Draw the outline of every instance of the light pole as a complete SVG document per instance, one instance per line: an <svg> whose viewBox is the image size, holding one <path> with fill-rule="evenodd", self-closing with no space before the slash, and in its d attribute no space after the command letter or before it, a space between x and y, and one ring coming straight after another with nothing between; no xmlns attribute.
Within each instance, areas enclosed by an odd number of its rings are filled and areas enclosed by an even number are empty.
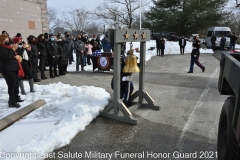
<svg viewBox="0 0 240 160"><path fill-rule="evenodd" d="M141 29L141 15L142 9L141 11L142 5L142 0L140 0L140 31Z"/></svg>

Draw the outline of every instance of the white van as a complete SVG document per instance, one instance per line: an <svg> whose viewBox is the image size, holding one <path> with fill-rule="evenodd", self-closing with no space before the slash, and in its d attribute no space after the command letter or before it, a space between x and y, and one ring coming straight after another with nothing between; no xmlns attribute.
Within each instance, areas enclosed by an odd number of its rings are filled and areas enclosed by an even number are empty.
<svg viewBox="0 0 240 160"><path fill-rule="evenodd" d="M225 46L226 48L230 48L229 47L230 40L229 35L231 35L231 29L228 27L212 27L208 29L206 40L205 39L206 46L211 48L212 46L211 41L211 37L214 33L215 35L217 40L215 44L216 48L219 47L220 47L220 40L223 35L224 35L226 39Z"/></svg>

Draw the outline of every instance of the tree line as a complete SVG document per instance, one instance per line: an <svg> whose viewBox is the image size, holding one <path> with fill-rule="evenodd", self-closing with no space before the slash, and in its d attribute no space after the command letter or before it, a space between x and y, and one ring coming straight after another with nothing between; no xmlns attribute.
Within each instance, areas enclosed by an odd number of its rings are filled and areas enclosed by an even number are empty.
<svg viewBox="0 0 240 160"><path fill-rule="evenodd" d="M141 17L142 27L150 29L154 32L167 31L177 32L178 34L187 36L193 33L205 33L208 28L212 26L229 26L236 32L238 31L240 22L239 13L240 9L233 5L233 8L227 9L225 7L228 0L106 0L100 4L92 11L87 10L86 8L70 9L66 12L59 13L53 8L48 7L49 26L50 32L65 30L74 31L85 31L91 33L103 32L105 26L107 31L107 29L112 27L116 23L128 29L139 29L140 23L140 11L141 13Z"/></svg>

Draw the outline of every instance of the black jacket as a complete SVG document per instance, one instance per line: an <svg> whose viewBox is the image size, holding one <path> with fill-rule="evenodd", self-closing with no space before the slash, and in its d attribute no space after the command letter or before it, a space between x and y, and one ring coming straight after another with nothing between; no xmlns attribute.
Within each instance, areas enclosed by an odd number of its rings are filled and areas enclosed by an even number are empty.
<svg viewBox="0 0 240 160"><path fill-rule="evenodd" d="M215 43L216 39L216 36L212 36L211 38L211 42L214 43Z"/></svg>
<svg viewBox="0 0 240 160"><path fill-rule="evenodd" d="M180 38L179 41L179 46L184 47L186 46L186 39L182 38ZM182 45L182 40L184 40L184 43Z"/></svg>
<svg viewBox="0 0 240 160"><path fill-rule="evenodd" d="M53 58L53 56L57 56L58 54L58 50L57 43L54 41L48 41L47 45L48 55L49 57Z"/></svg>
<svg viewBox="0 0 240 160"><path fill-rule="evenodd" d="M161 49L165 49L165 41L166 40L162 39L160 41L160 47Z"/></svg>
<svg viewBox="0 0 240 160"><path fill-rule="evenodd" d="M39 57L47 58L47 48L45 43L41 42L40 41L37 45L38 49L40 53Z"/></svg>
<svg viewBox="0 0 240 160"><path fill-rule="evenodd" d="M156 48L158 49L162 48L161 47L160 39L158 37L156 40Z"/></svg>
<svg viewBox="0 0 240 160"><path fill-rule="evenodd" d="M22 46L22 48L18 48L16 51L19 56L23 57L23 53L25 49L26 50L27 53L29 58L31 57L29 57L31 53L31 51L27 51L28 50L23 48ZM22 64L21 62L22 66L31 66L30 59L28 61L24 59L22 59Z"/></svg>
<svg viewBox="0 0 240 160"><path fill-rule="evenodd" d="M38 50L37 45L33 44L29 44L31 45L31 53L30 58L36 58L37 59L39 55L39 51Z"/></svg>
<svg viewBox="0 0 240 160"><path fill-rule="evenodd" d="M230 35L229 38L230 36L230 43L236 43L237 39L238 38L234 35Z"/></svg>
<svg viewBox="0 0 240 160"><path fill-rule="evenodd" d="M66 46L61 43L59 43L57 44L58 48L59 57L58 64L60 66L64 66L68 64L68 55L66 51Z"/></svg>
<svg viewBox="0 0 240 160"><path fill-rule="evenodd" d="M196 39L195 39L193 43L192 44L193 49L191 55L198 56L200 55L200 41Z"/></svg>
<svg viewBox="0 0 240 160"><path fill-rule="evenodd" d="M6 48L2 46L0 46L0 64L1 72L7 72L14 71L18 71L19 67L17 60L17 59L14 58L16 55L14 51L14 50Z"/></svg>

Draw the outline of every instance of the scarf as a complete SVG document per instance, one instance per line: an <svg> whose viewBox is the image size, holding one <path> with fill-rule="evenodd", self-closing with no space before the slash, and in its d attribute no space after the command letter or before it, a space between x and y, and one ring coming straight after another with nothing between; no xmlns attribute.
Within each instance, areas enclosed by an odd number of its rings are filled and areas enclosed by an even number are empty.
<svg viewBox="0 0 240 160"><path fill-rule="evenodd" d="M2 44L0 45L8 49L12 49L12 47L4 44Z"/></svg>
<svg viewBox="0 0 240 160"><path fill-rule="evenodd" d="M29 60L29 58L26 50L24 49L22 58L27 61Z"/></svg>

